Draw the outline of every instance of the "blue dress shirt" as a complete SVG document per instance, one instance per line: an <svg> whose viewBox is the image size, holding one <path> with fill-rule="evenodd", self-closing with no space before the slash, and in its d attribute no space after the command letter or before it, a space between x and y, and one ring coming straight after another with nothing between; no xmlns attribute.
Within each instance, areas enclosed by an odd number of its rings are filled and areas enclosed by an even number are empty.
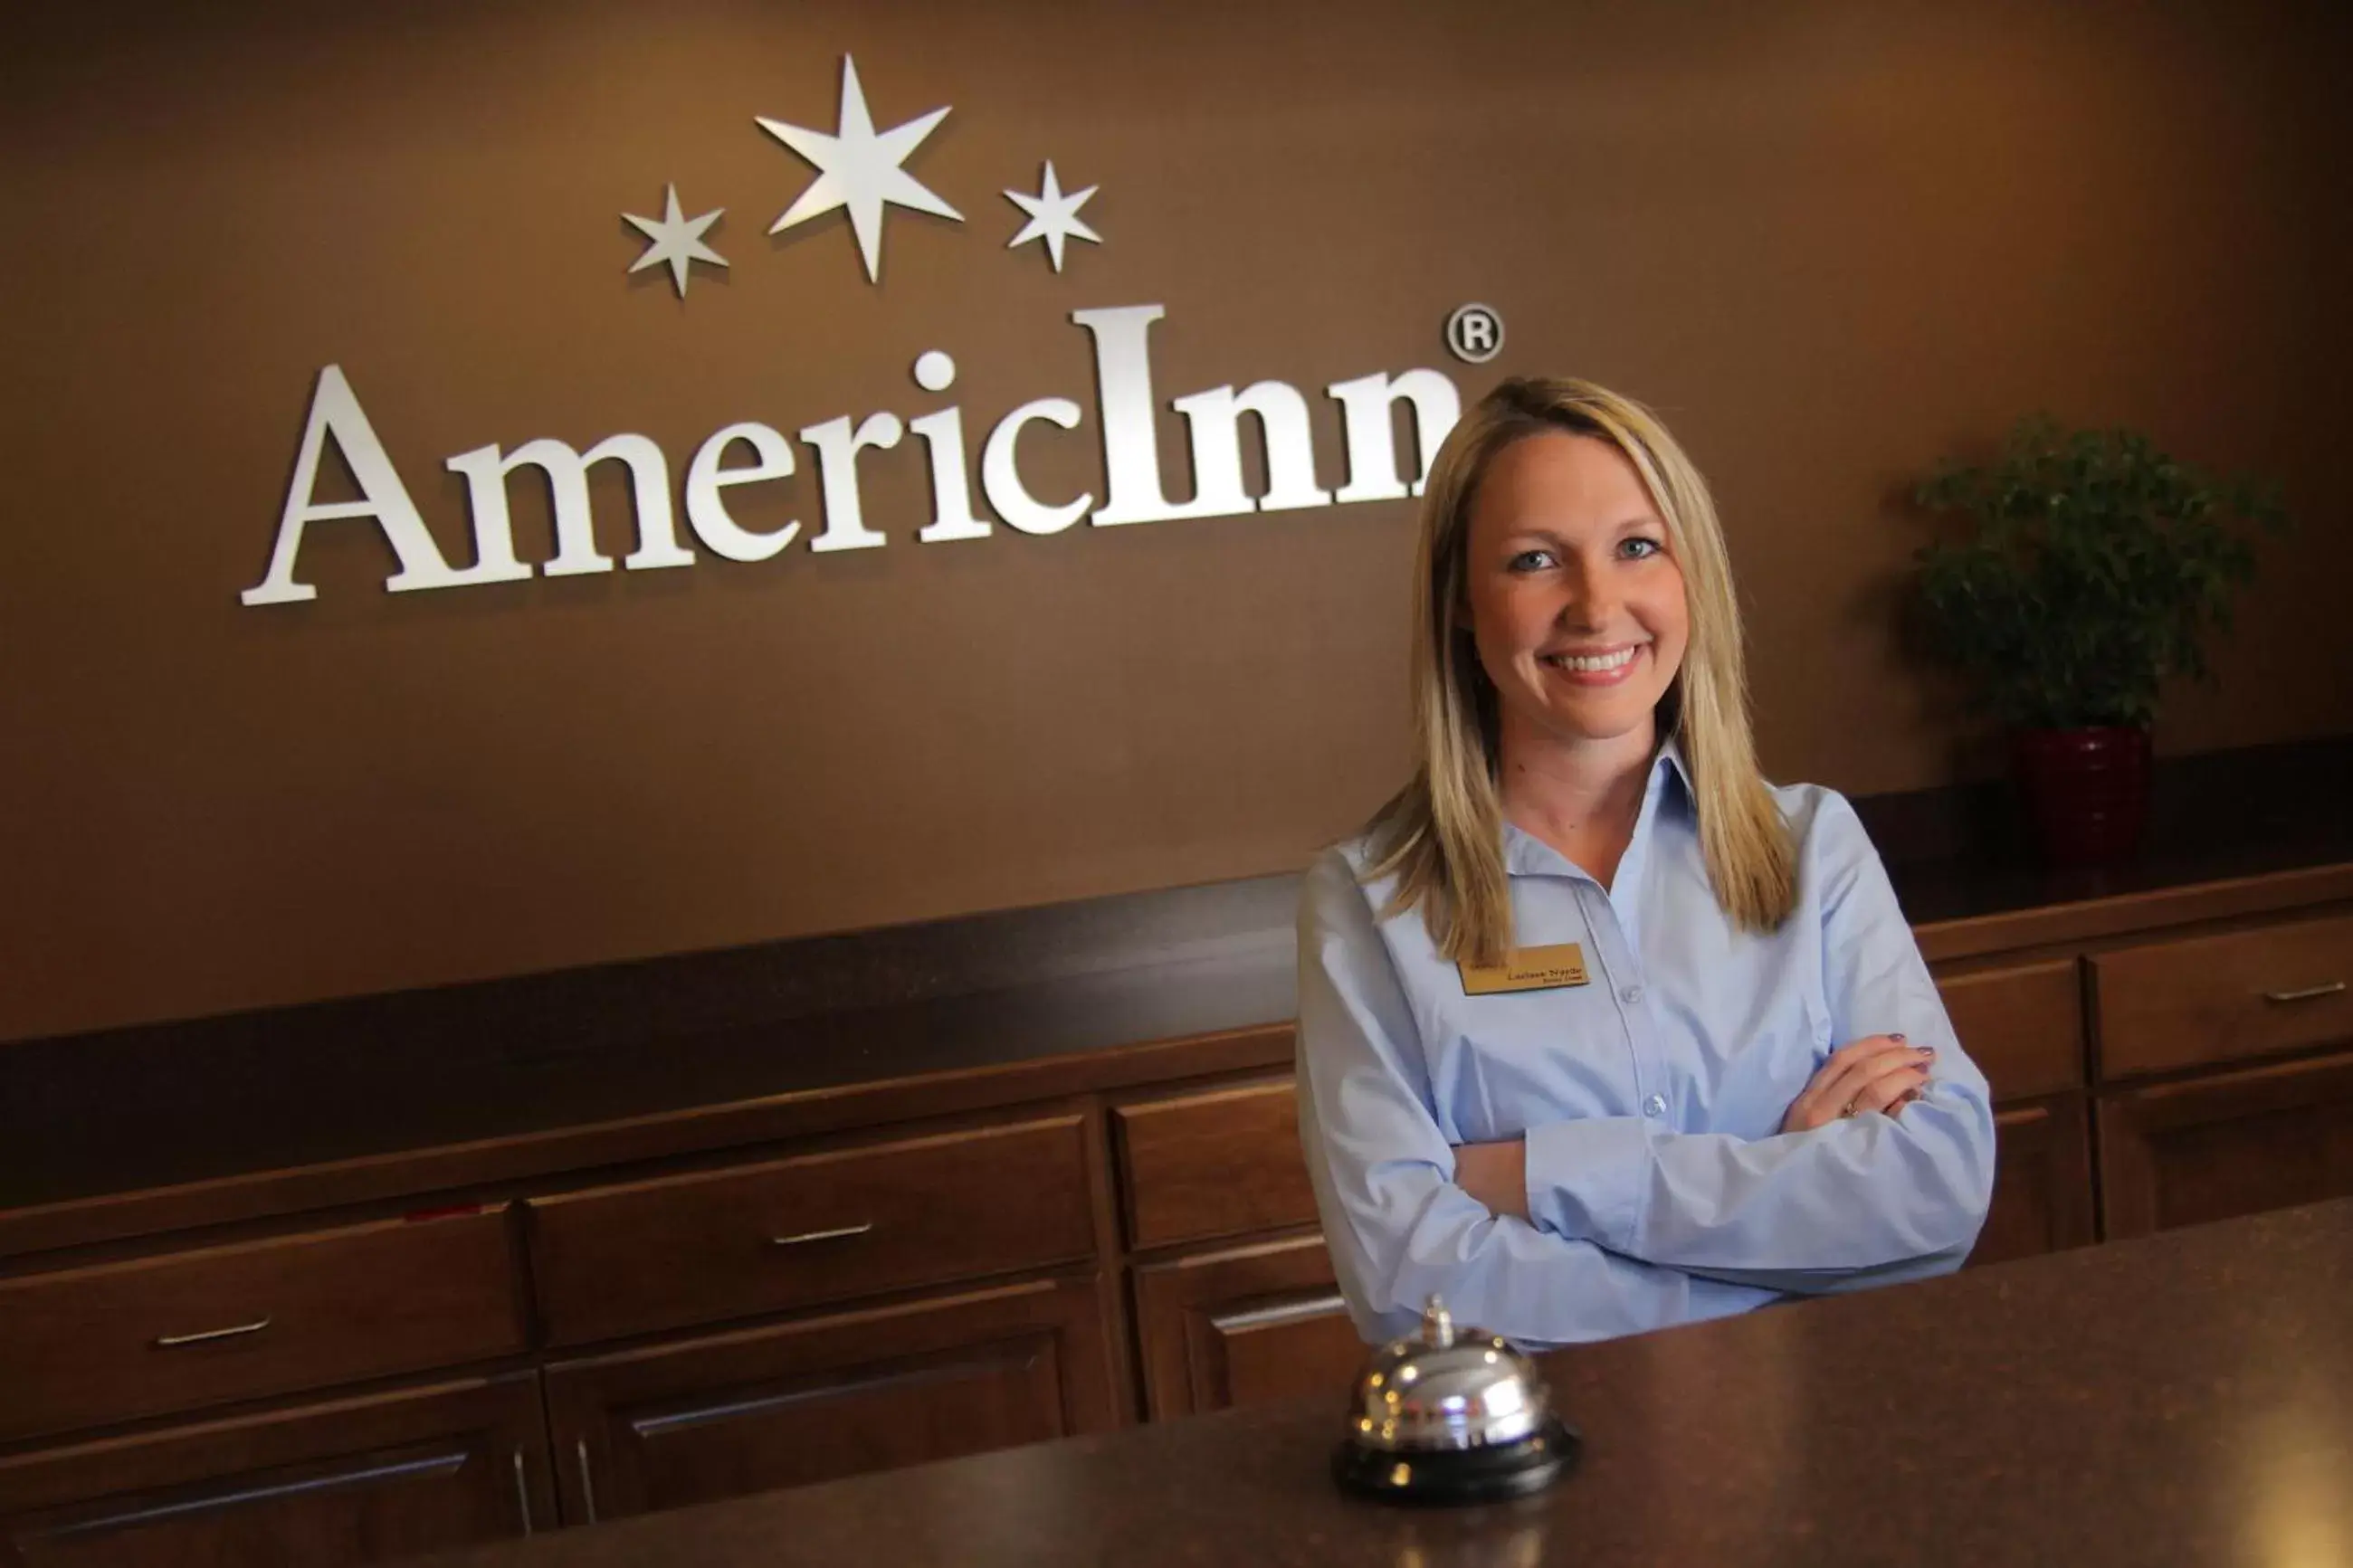
<svg viewBox="0 0 2353 1568"><path fill-rule="evenodd" d="M1959 1267L1984 1220L1995 1162L1987 1081L1961 1048L1876 854L1851 805L1838 792L1804 784L1773 790L1799 848L1799 900L1788 921L1768 937L1737 930L1710 891L1683 759L1672 739L1655 755L1634 831L1609 889L1539 839L1506 824L1504 848L1518 946L1580 943L1590 982L1581 986L1470 996L1413 910L1380 920L1393 881L1363 884L1364 838L1324 852L1306 876L1299 915L1298 1097L1302 1136L1328 1245L1356 1329L1370 1342L1408 1331L1434 1291L1457 1317L1535 1349L1742 1311L1791 1293L1822 1293L1944 1273ZM1925 1095L1895 1117L1870 1112L1798 1134L1778 1132L1787 1110L1833 1048L1869 1035L1899 1033L1936 1051ZM1453 1145L1525 1138L1529 1221L1494 1215L1454 1183Z"/></svg>

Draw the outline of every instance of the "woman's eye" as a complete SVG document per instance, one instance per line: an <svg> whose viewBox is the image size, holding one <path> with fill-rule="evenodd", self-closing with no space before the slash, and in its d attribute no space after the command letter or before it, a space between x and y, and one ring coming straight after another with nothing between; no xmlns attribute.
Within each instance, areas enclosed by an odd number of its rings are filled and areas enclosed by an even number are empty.
<svg viewBox="0 0 2353 1568"><path fill-rule="evenodd" d="M1623 542L1621 548L1632 553L1632 558L1644 559L1662 552L1662 547L1658 541L1645 537L1633 537Z"/></svg>
<svg viewBox="0 0 2353 1568"><path fill-rule="evenodd" d="M1507 563L1507 570L1516 573L1531 572L1544 569L1553 563L1550 552L1541 550L1531 549L1515 554Z"/></svg>

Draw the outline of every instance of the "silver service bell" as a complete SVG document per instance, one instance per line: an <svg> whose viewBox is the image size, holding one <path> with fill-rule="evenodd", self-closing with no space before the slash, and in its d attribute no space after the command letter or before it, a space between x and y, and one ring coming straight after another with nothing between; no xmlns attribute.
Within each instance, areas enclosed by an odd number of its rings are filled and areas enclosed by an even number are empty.
<svg viewBox="0 0 2353 1568"><path fill-rule="evenodd" d="M1376 1349L1356 1379L1345 1434L1333 1458L1335 1478L1348 1489L1397 1501L1471 1502L1520 1496L1544 1489L1575 1461L1581 1441L1551 1410L1547 1389L1533 1361L1498 1336L1473 1328L1459 1333L1441 1299L1431 1296L1418 1333Z"/></svg>

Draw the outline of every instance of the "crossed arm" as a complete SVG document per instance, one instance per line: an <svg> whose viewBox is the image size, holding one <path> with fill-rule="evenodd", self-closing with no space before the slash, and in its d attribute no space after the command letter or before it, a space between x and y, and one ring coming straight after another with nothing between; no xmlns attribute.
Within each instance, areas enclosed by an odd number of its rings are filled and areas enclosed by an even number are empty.
<svg viewBox="0 0 2353 1568"><path fill-rule="evenodd" d="M1780 1129L1784 1134L1810 1131L1838 1120L1871 1114L1895 1116L1925 1093L1936 1054L1934 1047L1914 1047L1901 1033L1866 1037L1839 1048L1827 1058L1787 1111ZM1456 1161L1455 1182L1495 1215L1530 1220L1525 1138L1452 1145Z"/></svg>
<svg viewBox="0 0 2353 1568"><path fill-rule="evenodd" d="M1520 1141L1451 1147L1439 1130L1420 1068L1412 1015L1352 871L1335 856L1311 871L1302 910L1300 1080L1303 1138L1334 1255L1360 1330L1376 1338L1408 1324L1430 1291L1444 1292L1460 1315L1529 1344L1593 1338L1743 1310L1784 1292L1820 1293L1947 1271L1959 1265L1982 1222L1992 1176L1991 1121L1983 1079L1959 1048L1875 857L1867 850L1836 878L1824 900L1826 941L1839 943L1830 979L1834 1017L1903 1022L1914 1039L1865 1036L1831 1055L1793 1103L1775 1137L1665 1131L1641 1117L1592 1117L1531 1127Z"/></svg>

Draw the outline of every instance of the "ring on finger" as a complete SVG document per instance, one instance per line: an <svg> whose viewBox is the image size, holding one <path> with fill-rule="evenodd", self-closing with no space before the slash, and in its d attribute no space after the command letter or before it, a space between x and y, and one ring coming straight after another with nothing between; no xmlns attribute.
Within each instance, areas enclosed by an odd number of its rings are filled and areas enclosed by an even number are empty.
<svg viewBox="0 0 2353 1568"><path fill-rule="evenodd" d="M1855 1099L1850 1099L1842 1107L1840 1111L1840 1117L1844 1118L1852 1118L1857 1113L1857 1102Z"/></svg>

